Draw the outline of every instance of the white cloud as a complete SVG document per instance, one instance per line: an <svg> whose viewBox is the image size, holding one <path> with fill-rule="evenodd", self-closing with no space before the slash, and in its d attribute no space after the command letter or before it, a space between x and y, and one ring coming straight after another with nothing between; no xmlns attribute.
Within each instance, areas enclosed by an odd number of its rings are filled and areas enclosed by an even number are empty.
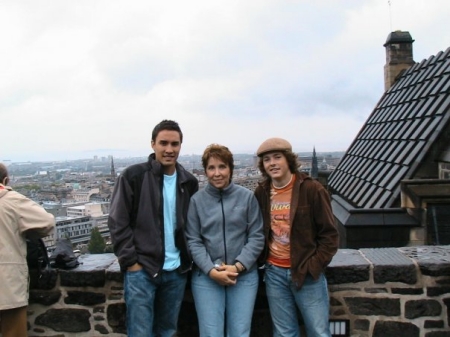
<svg viewBox="0 0 450 337"><path fill-rule="evenodd" d="M11 0L0 3L0 39L3 51L0 56L0 118L7 121L0 132L1 159L36 160L73 158L84 154L93 155L96 149L109 149L120 156L149 154L151 129L164 118L178 120L185 135L183 153L200 153L209 144L215 142L229 146L235 152L251 152L266 138L279 134L289 139L298 151L309 151L315 144L317 151L346 150L383 92L384 43L390 31L398 29L409 31L414 39L414 57L417 62L450 46L449 27L450 1L395 0L387 1L373 0L355 1L236 1L221 2L201 0L185 1L31 1Z"/></svg>

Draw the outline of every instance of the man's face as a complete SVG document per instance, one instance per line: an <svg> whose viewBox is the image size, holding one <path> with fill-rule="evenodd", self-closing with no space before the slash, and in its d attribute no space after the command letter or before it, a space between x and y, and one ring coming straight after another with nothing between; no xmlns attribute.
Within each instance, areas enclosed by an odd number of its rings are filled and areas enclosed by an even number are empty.
<svg viewBox="0 0 450 337"><path fill-rule="evenodd" d="M288 163L285 156L282 152L277 151L275 152L271 152L264 154L262 158L265 171L269 175L272 180L282 182L290 178L291 174Z"/></svg>
<svg viewBox="0 0 450 337"><path fill-rule="evenodd" d="M170 175L175 172L175 167L178 156L181 148L181 144L180 135L177 131L167 130L161 130L158 134L155 140L151 144L152 148L155 153L156 160L159 161L164 168L164 173Z"/></svg>

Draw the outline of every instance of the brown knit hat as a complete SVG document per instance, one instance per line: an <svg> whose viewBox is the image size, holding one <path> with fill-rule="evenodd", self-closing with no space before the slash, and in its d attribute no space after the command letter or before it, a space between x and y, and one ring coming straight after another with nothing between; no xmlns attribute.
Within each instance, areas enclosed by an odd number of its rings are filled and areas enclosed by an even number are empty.
<svg viewBox="0 0 450 337"><path fill-rule="evenodd" d="M286 140L281 138L269 138L260 145L258 149L256 154L260 157L266 153L268 152L277 151L292 151L292 147L290 143Z"/></svg>

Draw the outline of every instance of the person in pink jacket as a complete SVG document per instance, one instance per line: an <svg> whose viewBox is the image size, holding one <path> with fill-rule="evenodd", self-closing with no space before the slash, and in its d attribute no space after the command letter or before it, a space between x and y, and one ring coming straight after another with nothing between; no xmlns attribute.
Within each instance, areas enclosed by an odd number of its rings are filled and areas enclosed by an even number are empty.
<svg viewBox="0 0 450 337"><path fill-rule="evenodd" d="M29 276L26 258L27 252L26 237L43 237L47 235L54 229L55 223L54 216L46 211L38 204L19 193L14 191L8 185L9 179L6 166L0 163L0 282L1 286L0 295L0 316L1 332L3 337L18 337L27 336L27 315Z"/></svg>

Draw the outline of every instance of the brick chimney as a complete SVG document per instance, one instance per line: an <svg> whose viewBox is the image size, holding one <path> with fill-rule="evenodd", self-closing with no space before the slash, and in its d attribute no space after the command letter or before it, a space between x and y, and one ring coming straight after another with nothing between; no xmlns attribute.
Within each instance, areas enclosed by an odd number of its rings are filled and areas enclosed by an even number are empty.
<svg viewBox="0 0 450 337"><path fill-rule="evenodd" d="M389 33L386 42L384 46L386 49L386 63L384 67L384 73L385 91L387 91L395 82L397 78L402 72L410 67L414 64L412 43L414 42L409 32L397 31Z"/></svg>

